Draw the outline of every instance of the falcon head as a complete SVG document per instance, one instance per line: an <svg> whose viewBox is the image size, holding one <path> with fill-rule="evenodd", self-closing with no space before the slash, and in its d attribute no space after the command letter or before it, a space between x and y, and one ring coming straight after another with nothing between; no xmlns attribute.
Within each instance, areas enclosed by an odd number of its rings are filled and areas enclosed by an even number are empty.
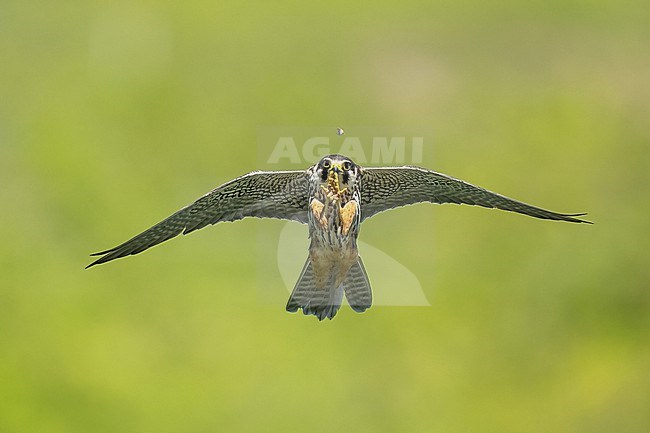
<svg viewBox="0 0 650 433"><path fill-rule="evenodd" d="M337 154L324 156L315 166L314 171L315 176L322 186L334 193L339 193L348 188L355 187L360 178L361 170L360 166L356 165L352 160L344 156Z"/></svg>

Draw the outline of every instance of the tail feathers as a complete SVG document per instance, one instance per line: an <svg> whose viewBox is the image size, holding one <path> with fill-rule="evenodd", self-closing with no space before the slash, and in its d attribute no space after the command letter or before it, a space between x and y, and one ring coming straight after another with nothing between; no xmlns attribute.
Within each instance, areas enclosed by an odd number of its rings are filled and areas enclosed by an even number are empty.
<svg viewBox="0 0 650 433"><path fill-rule="evenodd" d="M360 256L357 261L348 272L342 285L344 289L346 298L350 306L354 311L360 313L371 307L372 301L372 293L368 277L361 259Z"/></svg>
<svg viewBox="0 0 650 433"><path fill-rule="evenodd" d="M352 267L341 285L336 288L332 287L316 288L311 259L308 258L297 282L287 303L286 310L290 312L295 312L302 308L304 315L315 315L320 321L326 318L332 319L337 313L341 306L344 292L351 307L357 312L362 312L369 308L372 302L372 296L367 276L360 258Z"/></svg>
<svg viewBox="0 0 650 433"><path fill-rule="evenodd" d="M323 288L316 288L314 279L312 263L309 257L305 264L298 280L287 303L286 310L290 312L295 312L301 307L305 315L314 315L320 320L327 318L332 319L336 314L340 308L343 297L343 291L342 287L334 289Z"/></svg>

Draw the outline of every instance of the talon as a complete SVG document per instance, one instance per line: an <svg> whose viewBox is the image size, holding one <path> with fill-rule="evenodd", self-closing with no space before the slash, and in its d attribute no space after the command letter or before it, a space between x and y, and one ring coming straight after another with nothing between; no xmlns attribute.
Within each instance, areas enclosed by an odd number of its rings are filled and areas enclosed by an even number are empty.
<svg viewBox="0 0 650 433"><path fill-rule="evenodd" d="M315 218L323 227L327 227L327 218L323 216L324 207L325 207L323 203L318 200L314 199L310 205L312 213Z"/></svg>
<svg viewBox="0 0 650 433"><path fill-rule="evenodd" d="M355 201L351 201L341 208L340 216L342 223L342 234L347 235L354 221L355 216L357 211L357 204Z"/></svg>

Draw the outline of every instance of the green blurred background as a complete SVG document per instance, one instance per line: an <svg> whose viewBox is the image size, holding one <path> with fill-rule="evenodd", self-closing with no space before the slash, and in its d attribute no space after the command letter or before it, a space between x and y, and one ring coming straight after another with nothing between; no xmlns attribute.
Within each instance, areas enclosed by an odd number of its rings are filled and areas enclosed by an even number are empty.
<svg viewBox="0 0 650 433"><path fill-rule="evenodd" d="M650 181L650 15L645 1L421 2L185 2L21 2L4 0L0 17L0 198L3 205L0 252L0 432L428 431L447 432L650 432L650 273L647 254ZM383 214L365 223L360 237L410 268L420 280L432 307L376 307L359 316L344 308L332 323L284 312L286 297L274 263L279 220L249 220L213 227L156 248L145 254L84 271L91 252L114 246L225 181L258 167L257 131L259 125L377 125L401 127L423 124L436 130L434 149L425 150L423 165L550 209L568 212L588 211L595 226L551 222L471 207L418 205ZM261 281L268 285L270 299L260 299Z"/></svg>

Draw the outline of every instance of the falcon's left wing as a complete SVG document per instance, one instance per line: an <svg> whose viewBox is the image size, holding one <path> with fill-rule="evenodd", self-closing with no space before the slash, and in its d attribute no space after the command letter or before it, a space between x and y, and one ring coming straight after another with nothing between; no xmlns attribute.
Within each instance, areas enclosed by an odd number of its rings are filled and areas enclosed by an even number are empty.
<svg viewBox="0 0 650 433"><path fill-rule="evenodd" d="M361 180L361 205L362 221L382 211L398 207L421 202L466 204L498 209L515 212L543 219L558 220L580 223L592 223L588 221L575 218L586 214L562 214L540 208L512 199L440 173L434 172L420 167L407 166L403 167L378 167L364 168Z"/></svg>
<svg viewBox="0 0 650 433"><path fill-rule="evenodd" d="M263 172L259 171L247 174L222 185L140 234L118 246L92 255L102 256L87 267L130 255L136 254L182 233L186 234L212 224L225 221L234 221L247 217L273 218L293 220L303 223L307 223L308 189L308 179L305 171L279 171Z"/></svg>

